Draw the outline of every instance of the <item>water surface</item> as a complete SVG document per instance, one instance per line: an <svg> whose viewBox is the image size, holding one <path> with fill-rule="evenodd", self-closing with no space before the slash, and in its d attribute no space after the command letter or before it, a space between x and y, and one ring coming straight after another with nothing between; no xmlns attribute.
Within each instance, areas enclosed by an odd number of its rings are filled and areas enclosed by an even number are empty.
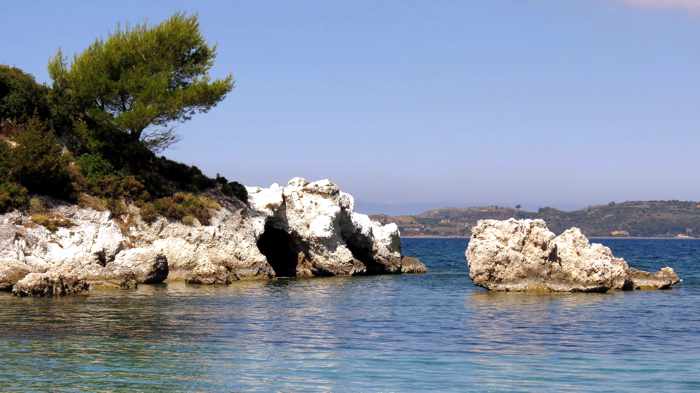
<svg viewBox="0 0 700 393"><path fill-rule="evenodd" d="M0 294L0 391L164 391L296 391L303 392L496 391L700 391L700 240L602 240L634 266L651 270L669 264L685 279L675 290L634 293L538 295L489 293L469 283L463 257L466 239L403 239L405 253L420 257L430 268L429 274L235 283L228 287L200 287L180 285L142 286L136 291L99 292L84 296L56 299L22 299Z"/></svg>

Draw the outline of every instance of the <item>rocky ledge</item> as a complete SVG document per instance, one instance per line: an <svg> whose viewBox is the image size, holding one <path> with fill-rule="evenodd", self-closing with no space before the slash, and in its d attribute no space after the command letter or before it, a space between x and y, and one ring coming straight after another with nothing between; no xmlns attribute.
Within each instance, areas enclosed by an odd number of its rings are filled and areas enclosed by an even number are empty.
<svg viewBox="0 0 700 393"><path fill-rule="evenodd" d="M600 292L605 292L610 290L667 289L681 281L672 268L666 267L655 273L644 272L630 267L624 259L614 257L610 249L600 244L591 244L578 228L570 228L557 237L549 230L543 220L521 220L512 219L504 221L490 220L480 220L472 230L472 234L466 254L470 277L475 284L491 290L500 291Z"/></svg>
<svg viewBox="0 0 700 393"><path fill-rule="evenodd" d="M109 213L67 205L53 206L48 214L66 219L72 225L52 231L31 221L30 215L17 212L0 215L0 289L22 296L75 294L100 286L132 288L141 283L158 283L170 280L181 280L195 284L228 284L235 280L287 277L343 276L390 273L421 273L427 270L420 261L402 255L398 228L395 224L381 225L365 215L354 212L354 199L328 180L311 182L296 177L283 187L275 184L268 188L250 187L248 201L224 200L208 225L187 225L161 218L150 224L141 220L138 207L130 206L128 214L115 218Z"/></svg>

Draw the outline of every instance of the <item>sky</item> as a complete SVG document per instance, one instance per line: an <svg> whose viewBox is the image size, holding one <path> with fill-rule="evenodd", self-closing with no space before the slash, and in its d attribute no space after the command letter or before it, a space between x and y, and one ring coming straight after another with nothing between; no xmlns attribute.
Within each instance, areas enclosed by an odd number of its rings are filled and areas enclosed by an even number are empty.
<svg viewBox="0 0 700 393"><path fill-rule="evenodd" d="M329 178L354 195L360 212L415 213L429 208L492 205L573 209L613 201L661 199L700 200L700 153L700 0L574 0L402 1L121 1L6 1L0 13L0 63L16 66L49 83L46 62L60 47L68 55L84 50L96 37L105 37L120 23L158 23L178 10L198 14L204 36L219 48L213 76L235 75L236 87L217 108L177 127L182 141L164 153L167 157L198 166L210 176L218 173L248 185L283 184L296 175L313 180Z"/></svg>

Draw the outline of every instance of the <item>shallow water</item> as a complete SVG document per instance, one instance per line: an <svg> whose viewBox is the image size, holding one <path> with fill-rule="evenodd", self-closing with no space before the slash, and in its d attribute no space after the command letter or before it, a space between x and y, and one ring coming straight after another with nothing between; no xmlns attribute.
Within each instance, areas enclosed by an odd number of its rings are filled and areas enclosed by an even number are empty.
<svg viewBox="0 0 700 393"><path fill-rule="evenodd" d="M489 293L469 283L463 256L466 239L404 239L404 252L420 257L431 270L425 275L386 276L237 283L228 287L196 287L181 285L142 286L133 292L101 292L79 297L56 299L22 299L0 294L0 391L297 391L301 392L328 391L367 392L426 391L699 391L700 383L700 240L601 240L635 267L653 269L669 264L685 279L681 286L669 291L599 294L530 295Z"/></svg>

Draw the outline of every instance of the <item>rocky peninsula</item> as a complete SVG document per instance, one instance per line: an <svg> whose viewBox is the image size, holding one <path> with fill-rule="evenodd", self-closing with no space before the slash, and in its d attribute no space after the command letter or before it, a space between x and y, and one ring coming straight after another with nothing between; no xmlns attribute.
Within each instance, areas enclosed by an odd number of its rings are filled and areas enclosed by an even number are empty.
<svg viewBox="0 0 700 393"><path fill-rule="evenodd" d="M354 198L329 180L309 182L301 178L293 178L285 187L274 184L268 188L248 187L248 201L230 199L222 201L206 226L196 220L187 224L161 217L151 223L142 220L138 206L129 206L126 217L115 217L108 211L101 211L60 203L50 207L49 215L62 218L67 224L52 230L34 222L29 214L16 211L0 215L0 288L20 296L42 296L76 294L98 287L132 288L138 285L180 280L193 284L228 284L237 280L293 277L342 276L426 272L425 266L416 259L402 255L398 226L394 224L381 225L365 215L354 212Z"/></svg>
<svg viewBox="0 0 700 393"><path fill-rule="evenodd" d="M596 292L606 292L612 290L667 289L680 282L680 278L669 266L655 273L646 272L632 268L624 259L615 257L610 249L600 244L591 244L578 228L570 228L557 236L548 229L545 221L526 219L522 220L511 219L507 220L481 220L473 228L466 255L470 278L475 284L494 291Z"/></svg>

